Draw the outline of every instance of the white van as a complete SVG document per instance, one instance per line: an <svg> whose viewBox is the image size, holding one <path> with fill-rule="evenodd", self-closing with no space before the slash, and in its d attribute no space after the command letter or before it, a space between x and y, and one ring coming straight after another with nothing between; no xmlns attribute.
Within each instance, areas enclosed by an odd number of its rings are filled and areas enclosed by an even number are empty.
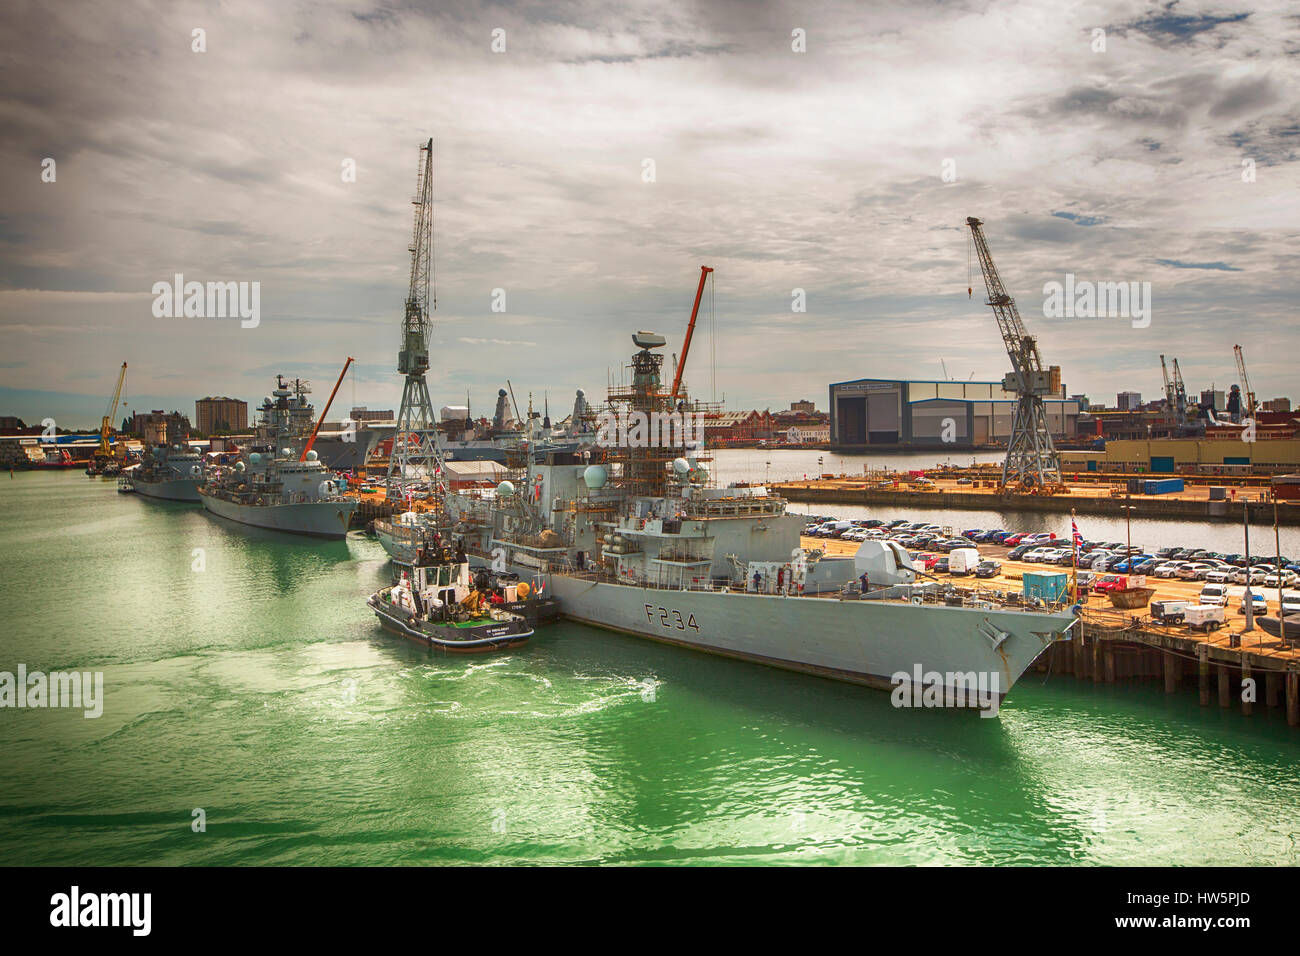
<svg viewBox="0 0 1300 956"><path fill-rule="evenodd" d="M948 560L949 573L953 575L959 575L973 574L981 559L978 550L974 548L957 548L949 553Z"/></svg>
<svg viewBox="0 0 1300 956"><path fill-rule="evenodd" d="M1204 586L1199 593L1198 602L1203 605L1212 605L1222 607L1227 607L1229 594L1227 585L1220 583L1209 583Z"/></svg>

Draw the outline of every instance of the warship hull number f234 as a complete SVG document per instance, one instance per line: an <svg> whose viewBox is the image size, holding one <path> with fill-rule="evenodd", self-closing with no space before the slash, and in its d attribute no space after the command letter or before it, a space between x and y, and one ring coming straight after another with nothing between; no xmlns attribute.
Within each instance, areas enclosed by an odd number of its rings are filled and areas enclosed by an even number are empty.
<svg viewBox="0 0 1300 956"><path fill-rule="evenodd" d="M657 621L663 628L671 630L691 630L698 632L700 628L693 613L684 616L681 611L673 608L657 607L650 604L644 604L647 617L647 622L652 624Z"/></svg>

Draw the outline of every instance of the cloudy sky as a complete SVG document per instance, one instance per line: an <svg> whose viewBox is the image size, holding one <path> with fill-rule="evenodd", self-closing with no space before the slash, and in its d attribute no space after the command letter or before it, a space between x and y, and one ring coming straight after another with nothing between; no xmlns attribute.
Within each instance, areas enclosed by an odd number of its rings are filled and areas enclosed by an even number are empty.
<svg viewBox="0 0 1300 956"><path fill-rule="evenodd" d="M599 396L630 354L632 329L657 329L678 349L701 265L714 266L715 349L699 337L686 375L696 396L724 395L730 407L783 407L804 396L825 407L827 383L865 376L943 377L999 379L1008 366L977 270L970 299L967 215L979 215L1005 282L1070 390L1113 402L1116 390L1160 391L1159 353L1179 357L1189 389L1235 382L1232 345L1240 341L1259 397L1300 396L1295 369L1300 281L1300 9L1292 2L946 2L913 4L702 2L330 3L10 3L0 13L0 173L6 186L0 213L0 413L88 426L100 416L120 363L127 360L130 405L184 409L207 393L259 400L278 371L311 379L322 401L347 355L358 361L339 401L395 408L401 390L395 367L419 144L435 139L436 304L434 404L471 400L486 414L501 383L566 411L577 386ZM261 325L246 330L234 319L155 318L151 287L179 272L188 280L260 282ZM1082 280L1151 282L1153 321L1141 330L1125 318L1044 318L1044 284L1070 273ZM792 289L804 289L808 311L792 312ZM506 312L492 312L493 289L505 290Z"/></svg>

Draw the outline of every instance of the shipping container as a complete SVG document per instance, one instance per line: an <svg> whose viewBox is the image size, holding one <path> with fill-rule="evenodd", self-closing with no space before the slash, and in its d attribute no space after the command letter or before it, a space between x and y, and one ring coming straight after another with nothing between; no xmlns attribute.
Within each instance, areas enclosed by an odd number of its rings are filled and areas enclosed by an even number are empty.
<svg viewBox="0 0 1300 956"><path fill-rule="evenodd" d="M1184 491L1184 481L1180 478L1167 478L1165 479L1148 479L1144 481L1143 494L1154 495Z"/></svg>
<svg viewBox="0 0 1300 956"><path fill-rule="evenodd" d="M1052 572L1026 571L1023 575L1023 592L1026 597L1036 597L1049 602L1067 601L1069 592L1068 583L1068 575L1063 572Z"/></svg>

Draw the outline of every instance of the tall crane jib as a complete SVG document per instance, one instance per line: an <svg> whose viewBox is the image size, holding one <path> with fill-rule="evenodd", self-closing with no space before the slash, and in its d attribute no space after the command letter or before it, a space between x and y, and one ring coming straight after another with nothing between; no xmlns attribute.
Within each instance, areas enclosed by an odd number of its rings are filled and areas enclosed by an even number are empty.
<svg viewBox="0 0 1300 956"><path fill-rule="evenodd" d="M982 230L982 220L968 216L967 221L988 292L988 304L994 312L1013 369L1003 379L1003 389L1017 396L1002 477L1003 489L1039 493L1053 493L1063 488L1059 458L1052 439L1044 399L1048 395L1058 396L1061 390L1059 366L1044 367L1036 340L1025 328L1013 299L1007 292L994 263Z"/></svg>
<svg viewBox="0 0 1300 956"><path fill-rule="evenodd" d="M425 373L429 368L429 348L431 325L431 308L436 307L436 294L431 298L430 292L433 269L433 154L431 137L420 149L412 240L409 249L411 260L409 286L404 309L401 344L398 355L398 370L405 380L386 481L388 496L393 497L410 496L413 486L427 481L430 492L446 490L443 484L445 472Z"/></svg>

